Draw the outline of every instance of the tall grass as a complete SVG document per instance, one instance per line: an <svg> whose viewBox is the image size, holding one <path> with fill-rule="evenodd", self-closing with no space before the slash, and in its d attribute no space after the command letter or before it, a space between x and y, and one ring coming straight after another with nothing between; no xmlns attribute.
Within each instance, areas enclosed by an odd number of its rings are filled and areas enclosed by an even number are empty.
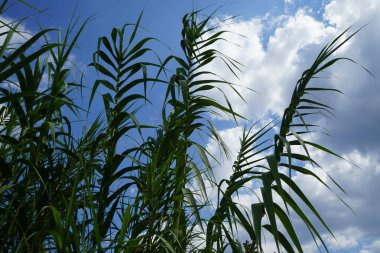
<svg viewBox="0 0 380 253"><path fill-rule="evenodd" d="M320 214L292 179L291 171L311 177L328 187L306 164L318 165L309 154L310 147L338 156L327 148L303 138L314 126L309 121L308 115L331 110L329 106L313 99L314 91L340 92L331 88L310 86L310 81L323 71L342 59L331 55L351 38L345 31L323 48L309 69L305 70L296 84L289 106L285 109L278 133L273 134L273 142L265 141L274 130L272 122L255 132L253 127L246 128L241 138L239 154L235 159L232 176L219 182L215 181L210 161L211 156L195 135L208 136L216 140L224 151L229 150L212 124L210 114L225 114L236 120L244 118L237 113L219 86L230 86L240 96L233 84L208 71L208 64L220 59L235 75L239 75L240 64L214 48L215 43L223 39L225 32L210 23L212 16L196 11L184 15L182 22L181 56L172 55L156 62L148 61L155 39L138 37L141 15L136 23L113 29L109 36L100 37L90 65L98 77L91 86L88 108L80 108L72 98L82 94L83 84L70 80L71 66L66 63L89 19L80 26L74 21L64 33L50 29L42 30L21 44L11 44L21 22L9 24L1 22L3 44L0 49L0 185L0 252L188 252L263 252L263 229L269 232L277 246L278 251L304 252L290 217L292 211L306 225L315 241L329 251L317 227L306 214L310 210L324 228L334 235ZM153 126L140 123L139 115L143 105L149 103L150 89L154 84L165 88L161 123ZM253 200L249 209L241 208L233 198L251 181L260 186L258 201ZM102 102L102 115L92 115L93 120L78 135L78 126L72 127L72 121L82 120L83 111L91 111L93 101ZM218 200L212 201L205 186L211 183L218 190ZM221 103L206 94L211 90L218 90L226 103ZM250 241L242 243L236 234L244 232L248 234ZM292 146L300 146L305 152L294 153ZM6 9L7 1L2 2L0 14ZM48 41L55 33L58 39L54 42ZM274 195L279 196L280 202L275 201ZM272 154L262 157L271 150ZM132 136L139 136L140 142Z"/></svg>

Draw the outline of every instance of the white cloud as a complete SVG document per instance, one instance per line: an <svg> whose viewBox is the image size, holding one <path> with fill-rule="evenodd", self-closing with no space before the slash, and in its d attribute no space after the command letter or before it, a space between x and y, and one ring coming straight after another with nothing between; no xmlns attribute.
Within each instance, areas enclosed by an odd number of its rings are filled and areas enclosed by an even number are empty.
<svg viewBox="0 0 380 253"><path fill-rule="evenodd" d="M354 227L350 227L342 231L337 232L339 233L335 233L336 241L334 238L330 237L327 238L327 241L330 247L335 250L344 249L350 249L358 246L359 244L359 240L362 236L362 232L356 228Z"/></svg>
<svg viewBox="0 0 380 253"><path fill-rule="evenodd" d="M331 24L336 26L340 29L344 29L350 26L363 19L367 22L376 17L376 15L378 19L378 13L376 14L380 6L379 1L377 0L362 0L358 1L350 0L334 0L325 6L324 18Z"/></svg>
<svg viewBox="0 0 380 253"><path fill-rule="evenodd" d="M24 42L30 38L31 38L32 34L23 24L20 24L16 29L17 32L14 33L12 38L10 42L10 44L18 44ZM0 15L0 35L9 31L10 27L14 29L17 22L16 20ZM0 43L2 46L6 38L6 34L5 34L1 36L0 37Z"/></svg>
<svg viewBox="0 0 380 253"><path fill-rule="evenodd" d="M235 32L228 35L228 40L241 46L235 46L230 43L224 43L219 45L217 49L243 64L243 71L239 76L240 80L236 79L227 71L221 71L224 67L221 62L216 62L210 65L210 71L217 73L221 73L222 77L235 83L240 84L254 90L258 93L251 92L246 89L238 87L238 91L242 93L247 101L247 103L243 102L240 97L232 93L228 88L224 87L225 92L236 111L251 119L257 119L269 113L279 115L287 104L294 86L300 74L299 72L301 68L305 67L307 56L311 54L316 55L316 49L335 33L335 29L331 27L326 27L319 21L309 15L307 10L301 9L293 16L281 16L281 18L275 18L271 21L280 24L269 38L267 44L264 44L263 35L263 26L268 22L265 18L261 19L255 18L245 21L228 22L223 28ZM239 34L246 36L248 38L242 38Z"/></svg>
<svg viewBox="0 0 380 253"><path fill-rule="evenodd" d="M375 126L380 123L380 109L380 95L378 83L378 79L380 76L380 67L377 60L380 59L380 50L377 49L380 42L380 35L377 31L380 26L380 2L376 10L378 18L371 23L359 33L345 50L343 56L348 56L371 71L376 77L372 77L358 65L347 62L342 62L333 69L331 83L346 94L342 96L335 96L328 99L329 103L336 109L337 120L328 122L328 127L331 131L333 138L326 137L321 140L325 143L330 142L333 148L342 152L349 152L354 148L358 149L362 152L367 152L380 149L380 136L377 132Z"/></svg>
<svg viewBox="0 0 380 253"><path fill-rule="evenodd" d="M247 39L232 35L228 39L242 46L221 45L218 49L241 62L246 66L238 81L223 71L223 77L255 90L258 94L239 89L245 96L247 104L241 102L237 96L228 96L236 110L251 119L255 119L265 116L281 115L288 102L295 83L305 68L309 66L323 45L344 29L351 25L358 27L369 22L372 22L352 39L336 56L348 56L369 69L378 78L373 78L357 65L344 61L329 71L322 73L329 79L321 79L320 83L341 89L346 95L333 95L315 94L335 108L336 119L328 121L316 118L315 121L331 130L332 138L321 134L315 136L314 140L344 155L346 159L360 166L359 168L345 161L315 151L311 154L320 162L323 168L347 190L348 197L343 194L338 194L349 203L357 214L358 219L349 211L331 191L309 178L297 175L294 179L311 199L332 229L339 243L324 234L330 248L339 252L340 248L362 253L379 252L380 242L375 240L380 237L379 223L380 204L378 198L380 175L380 137L376 126L380 125L380 91L378 83L380 68L378 64L380 37L378 30L380 26L380 2L376 0L357 1L353 0L332 1L325 6L323 20L317 20L305 9L298 10L294 15L275 17L271 20L278 20L267 40L263 38L266 32L264 27L266 20L256 18L242 21L233 20L224 28L245 35ZM302 244L311 252L317 251L307 231L295 221L296 229L301 232ZM333 185L325 173L317 170L319 176ZM222 67L219 63L212 66L212 71L221 72ZM242 195L242 202L249 202L253 195ZM236 142L229 137L229 142L235 148ZM338 187L333 187L334 191L339 192Z"/></svg>
<svg viewBox="0 0 380 253"><path fill-rule="evenodd" d="M378 182L380 178L380 160L377 154L363 154L358 151L354 151L345 155L346 159L352 161L353 165L347 162L322 153L312 151L312 156L321 163L322 168L344 188L347 192L348 196L339 193L337 187L334 187L334 192L338 193L353 209L358 218L346 208L339 199L332 194L333 193L321 184L317 184L312 178L298 175L293 178L296 182L313 203L317 203L317 208L337 235L338 240L342 248L356 246L359 241L379 237L380 233L376 224L380 223L380 217L376 214L380 213L380 206L378 202L377 194L380 190L380 186ZM315 172L328 182L328 178L320 171ZM334 185L330 180L328 185ZM332 243L333 248L337 245ZM354 164L360 165L360 168L355 165Z"/></svg>

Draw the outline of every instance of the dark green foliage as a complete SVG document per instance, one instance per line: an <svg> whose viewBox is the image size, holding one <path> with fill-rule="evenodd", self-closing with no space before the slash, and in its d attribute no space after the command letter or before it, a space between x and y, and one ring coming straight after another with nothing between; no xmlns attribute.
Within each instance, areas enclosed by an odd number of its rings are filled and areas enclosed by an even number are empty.
<svg viewBox="0 0 380 253"><path fill-rule="evenodd" d="M324 47L311 67L303 73L296 85L289 107L285 109L278 134L274 135L274 145L267 138L274 128L271 122L255 132L253 127L244 131L238 156L233 165L234 174L229 178L215 183L207 149L193 135L208 136L216 140L224 151L228 150L210 120L210 113L227 115L236 120L242 117L235 111L220 86L228 85L240 96L232 84L207 70L208 64L219 58L233 74L238 76L240 64L212 47L226 32L210 25L211 15L200 18L200 11L184 15L181 45L182 55L168 57L158 63L147 61L145 57L152 52L150 46L156 39L138 37L141 15L135 24L127 24L120 29L114 28L109 36L101 37L90 65L99 77L91 86L88 113L94 101L103 101L104 112L86 126L80 135L71 125L73 121L80 120L84 110L76 105L72 97L82 93L82 84L70 81L70 75L74 70L66 65L78 38L89 20L79 27L75 23L68 28L61 41L50 43L47 38L58 32L50 29L43 30L19 45L11 44L20 22L13 24L0 23L0 27L8 30L0 35L4 40L0 50L0 251L7 252L201 252L262 252L262 230L272 235L279 251L302 252L302 247L289 216L291 209L309 229L312 235L328 251L321 235L294 197L295 195L329 232L333 234L316 209L291 178L291 171L311 176L328 187L316 174L302 165L308 163L319 165L309 155L308 148L312 147L339 157L327 148L303 138L315 126L309 123L307 115L324 111L328 112L333 108L312 99L309 95L315 91L337 91L327 87L310 87L309 83L320 72L343 58L330 59L331 55L352 37L344 38L346 31ZM139 122L140 108L149 102L149 89L153 84L165 88L162 104L162 123L158 126L150 126ZM250 203L250 210L235 203L233 198L251 181L260 186L259 201ZM209 184L217 188L218 198L214 207L206 189ZM209 90L218 90L226 103L220 103L207 95ZM249 241L239 242L236 236L237 229L249 235ZM292 146L302 146L305 152L301 154L292 152ZM170 63L177 66L172 75L168 76ZM0 8L1 15L8 1L4 1ZM274 153L265 157L263 153L272 149ZM281 203L274 201L274 193L280 197ZM280 168L289 169L289 175L284 174ZM291 189L291 196L284 187Z"/></svg>

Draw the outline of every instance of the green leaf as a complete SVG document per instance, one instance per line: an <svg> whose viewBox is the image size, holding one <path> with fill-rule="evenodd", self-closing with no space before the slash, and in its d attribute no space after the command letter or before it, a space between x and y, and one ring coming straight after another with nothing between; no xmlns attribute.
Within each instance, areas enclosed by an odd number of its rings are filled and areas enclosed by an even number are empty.
<svg viewBox="0 0 380 253"><path fill-rule="evenodd" d="M167 250L172 253L176 253L176 252L172 246L166 239L159 235L157 235L164 244Z"/></svg>
<svg viewBox="0 0 380 253"><path fill-rule="evenodd" d="M324 221L317 210L314 207L306 196L302 191L292 179L283 174L280 174L281 179L287 184L290 186L290 187L297 195L302 201L314 214L323 225L329 232L335 239L334 235L330 229Z"/></svg>
<svg viewBox="0 0 380 253"><path fill-rule="evenodd" d="M201 228L204 234L204 230L198 206L192 192L187 188L182 188L182 192L184 195L193 211L193 215L194 213L197 220L197 221Z"/></svg>
<svg viewBox="0 0 380 253"><path fill-rule="evenodd" d="M288 205L292 207L292 208L301 219L314 234L318 237L324 248L327 252L329 252L327 246L321 236L318 231L310 221L302 210L296 203L293 199L287 192L283 192L283 198L287 203ZM277 186L273 186L273 189L278 192L278 190Z"/></svg>
<svg viewBox="0 0 380 253"><path fill-rule="evenodd" d="M130 222L131 217L131 213L132 205L128 205L124 213L121 226L119 235L118 239L118 243L117 247L116 252L120 253L122 249L119 247L124 244L126 232Z"/></svg>
<svg viewBox="0 0 380 253"><path fill-rule="evenodd" d="M190 165L195 177L197 183L200 188L202 197L205 201L207 200L207 196L205 184L201 174L198 168L195 163L191 162L190 161Z"/></svg>
<svg viewBox="0 0 380 253"><path fill-rule="evenodd" d="M140 94L132 94L120 100L115 106L115 111L121 112L129 103L134 102L134 101L139 99L146 100L145 96L144 96Z"/></svg>
<svg viewBox="0 0 380 253"><path fill-rule="evenodd" d="M21 60L14 64L13 63L15 62L12 62L12 66L7 68L6 69L6 65L11 63L6 62L2 62L0 65L0 69L4 69L3 70L0 74L0 82L4 82L6 80L14 74L20 69L27 64L35 60L42 55L48 51L58 46L56 45L58 44L50 44L48 45L43 47L39 50L33 53Z"/></svg>
<svg viewBox="0 0 380 253"><path fill-rule="evenodd" d="M303 251L300 243L291 221L290 220L287 215L278 204L274 203L274 206L275 212L277 216L280 220L287 232L290 237L295 245L298 251L302 253Z"/></svg>
<svg viewBox="0 0 380 253"><path fill-rule="evenodd" d="M261 194L262 192L264 206L270 222L270 226L271 226L276 244L278 251L280 251L279 246L279 238L277 226L274 209L274 203L272 195L272 186L271 188L272 180L272 174L269 172L262 174L263 186L262 188L261 186Z"/></svg>
<svg viewBox="0 0 380 253"><path fill-rule="evenodd" d="M264 228L272 234L275 235L277 233L278 233L279 241L280 243L288 253L295 253L295 252L292 246L283 234L279 231L273 231L273 228L271 226L267 225L263 225ZM279 252L281 252L280 249Z"/></svg>
<svg viewBox="0 0 380 253"><path fill-rule="evenodd" d="M259 252L262 252L261 245L261 225L262 219L265 213L264 207L263 203L256 203L251 205L252 214L254 227L256 236L256 243L258 246Z"/></svg>

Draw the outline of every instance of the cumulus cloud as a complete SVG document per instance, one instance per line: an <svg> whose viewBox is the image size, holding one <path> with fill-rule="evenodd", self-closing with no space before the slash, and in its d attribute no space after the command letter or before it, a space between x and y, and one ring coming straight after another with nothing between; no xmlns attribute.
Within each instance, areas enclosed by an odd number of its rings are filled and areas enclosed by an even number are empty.
<svg viewBox="0 0 380 253"><path fill-rule="evenodd" d="M322 73L323 78L316 84L325 85L342 90L346 95L329 94L314 94L320 99L335 108L336 117L331 120L319 118L313 120L329 130L332 137L322 134L315 135L315 140L343 155L350 163L313 150L313 156L317 159L328 174L335 179L347 190L348 196L339 192L341 197L351 205L358 217L352 214L331 191L323 186L312 182L311 178L296 175L294 179L311 199L333 230L338 242L324 234L331 249L338 251L342 249L352 252L378 252L380 243L379 217L380 205L378 197L380 174L380 138L376 126L380 125L380 89L378 79L380 75L380 68L378 64L380 36L377 30L380 25L380 3L376 0L342 0L328 2L323 8L323 20L316 19L308 8L301 8L291 15L284 15L272 18L274 26L267 30L268 18L253 18L249 20L230 20L224 28L235 32L227 38L240 47L229 44L219 45L218 49L244 64L243 72L239 75L240 81L223 71L221 63L214 63L211 70L217 73L222 73L223 78L244 85L257 92L248 92L243 88L239 88L246 98L247 103L242 102L238 96L228 96L237 111L251 119L257 119L261 117L279 117L289 101L295 83L303 71L310 65L322 46L342 31L351 25L357 28L371 22L343 48L334 56L347 56L359 63L359 65L343 61L329 71ZM300 234L308 253L318 250L308 235L307 230L294 221ZM333 185L328 176L322 171L317 171L318 175ZM375 79L359 66L364 66L374 74ZM216 169L225 172L229 175L233 172L224 167ZM253 195L244 196L244 202L248 202ZM237 143L228 137L235 149ZM248 39L244 39L235 34L244 34ZM340 192L336 186L333 191ZM226 87L226 94L231 94Z"/></svg>
<svg viewBox="0 0 380 253"><path fill-rule="evenodd" d="M378 18L378 14L379 2L376 0L363 0L359 1L347 0L334 0L329 2L325 8L324 17L329 23L330 25L334 25L339 28L344 29L350 26L355 24L356 22L363 21L367 22L374 18Z"/></svg>
<svg viewBox="0 0 380 253"><path fill-rule="evenodd" d="M307 9L300 9L292 16L286 16L276 17L268 21L267 18L254 18L250 20L242 21L228 21L228 24L223 25L223 29L235 32L228 35L228 40L233 43L223 43L218 46L218 50L238 61L244 65L238 79L233 76L227 71L221 71L224 67L221 62L216 62L210 65L211 71L221 74L224 79L240 84L250 89L237 87L238 91L243 94L247 102L242 101L238 95L233 94L227 87L223 87L231 102L236 110L251 119L257 119L269 113L279 115L288 103L293 87L300 75L299 70L311 63L310 59L305 56L316 55L318 49L336 32L335 28L325 26L319 21L309 15ZM280 23L268 39L268 43L264 44L263 33L264 25L269 23L276 24ZM249 89L256 91L251 93ZM246 38L239 36L243 34ZM235 43L240 46L234 46Z"/></svg>
<svg viewBox="0 0 380 253"><path fill-rule="evenodd" d="M332 186L334 185L327 175L327 174L336 180L347 191L347 195L343 194L337 187L331 187L337 196L324 186L315 182L311 177L306 177L298 174L294 178L295 181L315 205L326 221L333 230L337 240L334 239L330 236L325 235L329 244L332 249L342 249L360 248L364 240L372 240L380 236L380 232L377 225L380 221L380 217L377 215L380 211L380 207L376 196L380 189L378 182L380 175L380 160L378 154L363 154L356 150L343 156L347 160L340 160L335 157L329 156L320 152L312 151L311 155L320 163L324 171L308 166L309 169L313 170L325 181ZM351 206L356 216L336 197L339 196ZM348 160L352 161L350 164ZM355 164L361 165L359 167Z"/></svg>
<svg viewBox="0 0 380 253"><path fill-rule="evenodd" d="M344 55L348 56L371 71L375 77L371 76L363 70L357 65L349 63L339 64L334 69L332 83L336 87L342 90L346 95L337 97L330 99L330 102L336 110L337 119L329 123L329 128L333 137L331 141L327 136L321 141L327 141L331 143L334 148L342 152L349 152L354 147L364 152L379 150L380 146L380 136L377 132L375 126L380 123L380 97L379 86L380 68L377 62L380 57L380 51L377 49L380 41L380 36L377 31L380 24L380 4L374 5L368 1L367 6L363 8L360 25L372 21L359 33L345 50ZM345 8L337 9L338 4L332 6L327 5L326 9L330 10L330 19L336 16L344 16L343 12ZM338 21L345 27L349 25L350 20ZM350 4L362 3L352 1L351 0ZM376 16L376 19L370 19L369 16ZM367 16L367 11L374 14ZM336 15L334 16L332 10L335 10ZM361 13L359 7L357 13Z"/></svg>

